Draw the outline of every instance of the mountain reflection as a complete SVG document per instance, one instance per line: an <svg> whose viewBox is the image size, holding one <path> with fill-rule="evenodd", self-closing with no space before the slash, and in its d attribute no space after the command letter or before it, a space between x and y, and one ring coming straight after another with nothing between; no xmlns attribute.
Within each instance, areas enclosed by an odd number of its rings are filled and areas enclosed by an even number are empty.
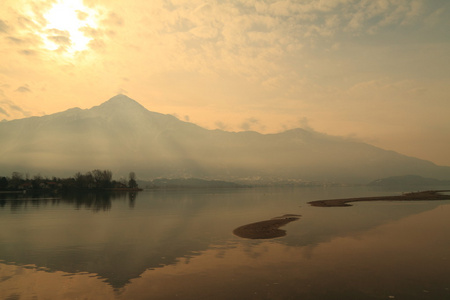
<svg viewBox="0 0 450 300"><path fill-rule="evenodd" d="M213 250L217 258L225 257L237 247L249 250L248 254L256 259L260 254L258 246L266 243L260 240L246 240L233 235L233 230L239 226L281 215L302 214L301 219L286 225L287 235L271 241L281 247L304 248L304 255L337 237L356 236L381 225L429 210L439 206L439 202L406 204L385 203L361 204L348 208L319 208L306 205L307 201L333 197L351 197L358 191L311 189L237 189L233 190L151 191L136 193L113 193L69 194L58 197L28 197L22 194L12 196L1 195L0 222L0 261L18 266L31 265L42 268L47 272L65 272L71 274L86 272L94 275L116 289L125 287L145 274L172 266L189 265L206 251Z"/></svg>
<svg viewBox="0 0 450 300"><path fill-rule="evenodd" d="M52 272L38 267L0 263L0 298L7 299L124 299L291 299L385 299L389 298L414 299L447 299L450 295L448 288L450 271L448 256L450 227L446 226L450 211L450 205L443 205L437 208L368 229L361 233L334 236L331 240L317 244L313 247L288 245L271 240L258 242L240 239L223 244L211 243L203 250L190 255L181 256L169 263L137 272L133 255L118 257L113 261L105 260L117 265L110 270L122 273L122 281L112 273L84 272L92 262L79 271L56 270ZM125 268L128 262L133 265L129 268ZM126 273L129 277L125 282Z"/></svg>

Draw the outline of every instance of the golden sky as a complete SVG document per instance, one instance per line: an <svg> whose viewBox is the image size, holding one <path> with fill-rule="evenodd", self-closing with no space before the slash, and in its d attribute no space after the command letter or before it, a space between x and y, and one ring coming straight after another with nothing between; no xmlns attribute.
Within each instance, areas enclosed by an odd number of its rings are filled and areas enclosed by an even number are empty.
<svg viewBox="0 0 450 300"><path fill-rule="evenodd" d="M450 117L450 0L284 0L280 1L244 0L227 1L167 0L60 0L56 1L2 0L0 6L0 121L49 114L75 107L88 108L98 105L119 93L126 94L152 111L171 114L209 129L218 128L231 131L252 130L264 133L272 133L298 127L309 128L333 135L350 136L380 147L450 166Z"/></svg>

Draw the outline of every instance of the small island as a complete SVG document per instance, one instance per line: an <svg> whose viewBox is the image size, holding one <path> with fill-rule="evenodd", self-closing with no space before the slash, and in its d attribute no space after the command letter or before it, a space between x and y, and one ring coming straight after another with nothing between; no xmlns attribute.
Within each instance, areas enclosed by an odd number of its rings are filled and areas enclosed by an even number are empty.
<svg viewBox="0 0 450 300"><path fill-rule="evenodd" d="M450 200L450 195L440 194L442 192L450 192L450 190L430 190L428 191L423 191L407 193L401 195L395 196L388 196L366 197L351 198L339 199L319 200L308 202L311 206L324 207L342 207L351 206L350 202L373 201L421 201L444 200Z"/></svg>
<svg viewBox="0 0 450 300"><path fill-rule="evenodd" d="M291 222L299 219L300 215L288 214L290 215L286 215L268 220L262 221L241 226L235 229L233 232L236 236L243 238L252 239L271 239L279 237L282 237L286 235L286 231L278 228Z"/></svg>

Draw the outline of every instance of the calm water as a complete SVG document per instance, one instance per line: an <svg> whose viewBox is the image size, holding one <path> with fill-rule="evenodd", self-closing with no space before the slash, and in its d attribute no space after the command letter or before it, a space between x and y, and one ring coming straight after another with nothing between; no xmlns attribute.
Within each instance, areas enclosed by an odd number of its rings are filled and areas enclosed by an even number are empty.
<svg viewBox="0 0 450 300"><path fill-rule="evenodd" d="M351 207L325 208L308 206L307 201L334 198L397 194L401 192L362 188L305 188L168 191L143 191L134 197L128 194L114 195L94 195L53 199L49 198L12 200L3 194L0 203L0 299L13 299L450 299L450 201L418 202L383 202L361 203ZM266 240L243 239L233 235L232 231L239 226L280 216L285 214L299 214L301 218L282 228L288 232L285 237Z"/></svg>

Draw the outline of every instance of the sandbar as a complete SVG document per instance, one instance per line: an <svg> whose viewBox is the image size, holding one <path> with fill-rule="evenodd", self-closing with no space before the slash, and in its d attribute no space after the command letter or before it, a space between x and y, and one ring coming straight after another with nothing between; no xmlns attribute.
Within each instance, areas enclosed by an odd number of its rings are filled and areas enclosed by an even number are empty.
<svg viewBox="0 0 450 300"><path fill-rule="evenodd" d="M299 219L299 215L290 214L268 220L253 223L241 226L235 229L233 232L236 236L243 238L252 239L271 239L286 236L286 231L278 228L291 222Z"/></svg>
<svg viewBox="0 0 450 300"><path fill-rule="evenodd" d="M349 198L343 199L339 199L319 200L308 202L311 206L324 207L340 207L351 206L350 202L371 201L420 201L443 200L450 200L450 195L440 194L440 192L450 192L450 190L431 190L427 191L423 191L407 193L401 195L395 196L387 196L367 197Z"/></svg>

